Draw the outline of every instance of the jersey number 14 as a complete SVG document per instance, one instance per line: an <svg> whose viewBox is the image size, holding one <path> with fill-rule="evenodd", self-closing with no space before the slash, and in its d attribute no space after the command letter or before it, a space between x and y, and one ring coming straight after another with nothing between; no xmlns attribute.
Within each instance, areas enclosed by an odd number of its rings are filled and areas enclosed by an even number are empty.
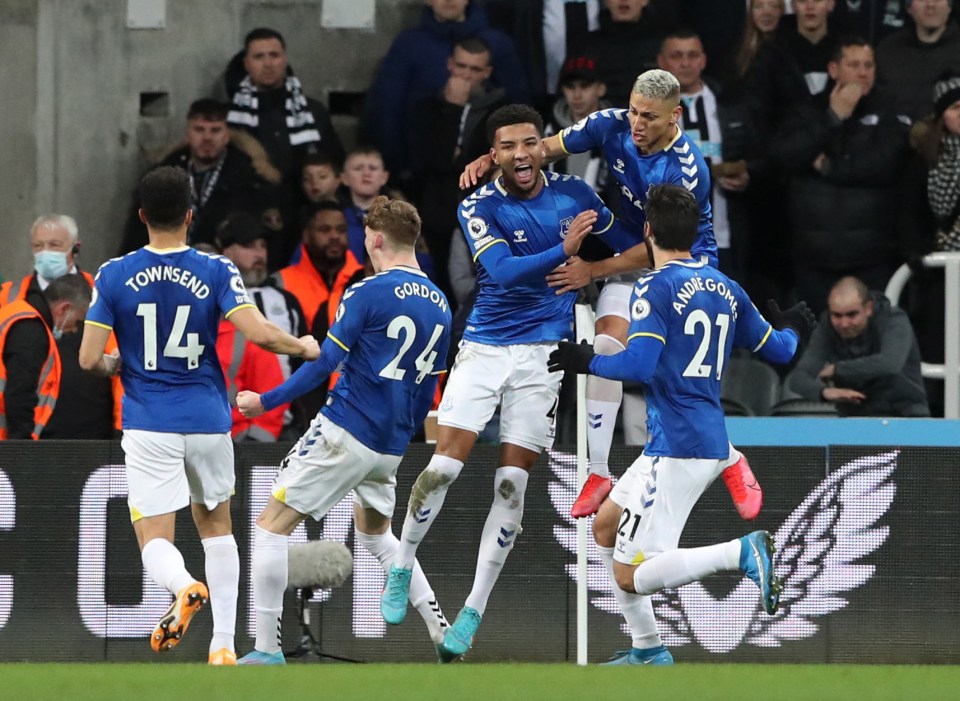
<svg viewBox="0 0 960 701"><path fill-rule="evenodd" d="M164 346L163 353L165 357L186 359L188 371L199 367L199 360L206 347L199 343L199 333L184 333L190 314L190 305L178 305L173 326ZM157 371L158 332L157 323L157 305L153 303L142 303L138 305L136 315L144 320L144 333L143 342L144 356L143 360L145 371ZM184 346L184 335L187 341Z"/></svg>
<svg viewBox="0 0 960 701"><path fill-rule="evenodd" d="M388 326L386 333L389 338L399 340L402 332L403 336L399 350L390 362L380 371L379 375L384 378L401 381L405 378L406 370L400 367L401 362L416 340L417 331L415 323L410 317L402 315L394 318ZM418 374L414 381L419 384L433 371L437 358L437 353L434 349L444 330L444 325L437 324L434 329L432 335L423 350L414 361Z"/></svg>

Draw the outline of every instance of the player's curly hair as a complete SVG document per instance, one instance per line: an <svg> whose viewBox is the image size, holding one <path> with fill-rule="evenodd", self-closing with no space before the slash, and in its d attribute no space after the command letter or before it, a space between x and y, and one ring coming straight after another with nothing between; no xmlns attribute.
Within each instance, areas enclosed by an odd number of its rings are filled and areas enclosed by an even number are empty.
<svg viewBox="0 0 960 701"><path fill-rule="evenodd" d="M689 251L697 237L700 215L699 205L693 194L682 187L668 184L661 184L650 187L644 210L657 246L664 250Z"/></svg>
<svg viewBox="0 0 960 701"><path fill-rule="evenodd" d="M382 234L397 247L414 247L419 237L421 229L421 219L415 207L406 202L381 195L374 199L364 219L364 224L372 230Z"/></svg>
<svg viewBox="0 0 960 701"><path fill-rule="evenodd" d="M544 127L542 117L533 107L523 104L508 104L497 109L488 118L486 124L486 135L489 143L494 146L494 140L497 130L503 127L518 124L533 124L537 131L538 135L542 136Z"/></svg>

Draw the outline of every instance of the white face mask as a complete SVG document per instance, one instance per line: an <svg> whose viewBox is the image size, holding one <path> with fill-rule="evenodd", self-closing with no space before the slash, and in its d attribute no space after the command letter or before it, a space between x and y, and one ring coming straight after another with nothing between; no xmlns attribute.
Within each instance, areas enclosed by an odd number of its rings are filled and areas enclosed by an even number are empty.
<svg viewBox="0 0 960 701"><path fill-rule="evenodd" d="M68 270L67 259L67 254L61 251L43 250L35 253L35 264L34 268L37 274L46 280L51 281L61 277L66 274Z"/></svg>
<svg viewBox="0 0 960 701"><path fill-rule="evenodd" d="M61 324L57 325L55 324L51 331L55 341L61 341L64 331L64 327L67 325L68 321L72 319L73 311L71 310L66 313L63 318Z"/></svg>

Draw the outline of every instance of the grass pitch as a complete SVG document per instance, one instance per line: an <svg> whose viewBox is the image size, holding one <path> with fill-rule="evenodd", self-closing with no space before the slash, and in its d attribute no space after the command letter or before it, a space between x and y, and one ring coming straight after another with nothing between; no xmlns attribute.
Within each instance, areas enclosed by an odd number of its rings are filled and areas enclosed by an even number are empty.
<svg viewBox="0 0 960 701"><path fill-rule="evenodd" d="M179 699L202 701L238 701L246 698L267 701L311 701L317 699L383 701L445 701L558 700L591 701L629 698L656 701L709 700L766 701L862 699L866 701L941 700L960 698L960 667L913 666L680 664L670 668L628 668L580 667L570 664L459 664L446 667L412 664L365 664L308 663L269 668L214 668L192 664L22 664L0 664L1 697L12 701L70 701L88 699L103 701L168 701Z"/></svg>

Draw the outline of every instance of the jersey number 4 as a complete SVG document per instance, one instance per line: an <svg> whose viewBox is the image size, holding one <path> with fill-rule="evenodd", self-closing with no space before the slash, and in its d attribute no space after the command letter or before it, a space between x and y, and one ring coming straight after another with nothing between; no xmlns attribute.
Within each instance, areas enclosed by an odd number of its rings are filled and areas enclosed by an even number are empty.
<svg viewBox="0 0 960 701"><path fill-rule="evenodd" d="M399 340L402 332L403 336L399 350L392 360L378 373L382 377L402 381L407 371L399 366L416 339L417 332L415 322L409 316L398 316L393 319L388 326L386 333L389 338ZM418 374L415 380L416 384L420 384L432 371L437 359L437 352L433 349L443 333L444 325L437 324L434 329L432 335L424 348L414 361Z"/></svg>
<svg viewBox="0 0 960 701"><path fill-rule="evenodd" d="M727 314L718 314L712 325L708 315L703 309L696 309L691 312L687 318L684 327L685 335L700 335L700 342L698 348L690 362L683 372L684 377L706 378L710 376L712 369L710 365L704 363L710 350L713 337L712 329L714 325L718 328L716 357L717 363L715 374L717 380L721 379L724 361L724 354L731 317Z"/></svg>
<svg viewBox="0 0 960 701"><path fill-rule="evenodd" d="M164 346L163 353L165 357L186 359L188 370L199 368L199 360L206 347L199 343L199 333L184 333L190 313L190 305L178 305L173 326ZM137 316L142 317L144 322L144 336L143 340L144 356L144 368L148 371L157 371L158 332L157 323L157 305L153 303L140 303L137 308ZM183 346L184 335L187 341Z"/></svg>

